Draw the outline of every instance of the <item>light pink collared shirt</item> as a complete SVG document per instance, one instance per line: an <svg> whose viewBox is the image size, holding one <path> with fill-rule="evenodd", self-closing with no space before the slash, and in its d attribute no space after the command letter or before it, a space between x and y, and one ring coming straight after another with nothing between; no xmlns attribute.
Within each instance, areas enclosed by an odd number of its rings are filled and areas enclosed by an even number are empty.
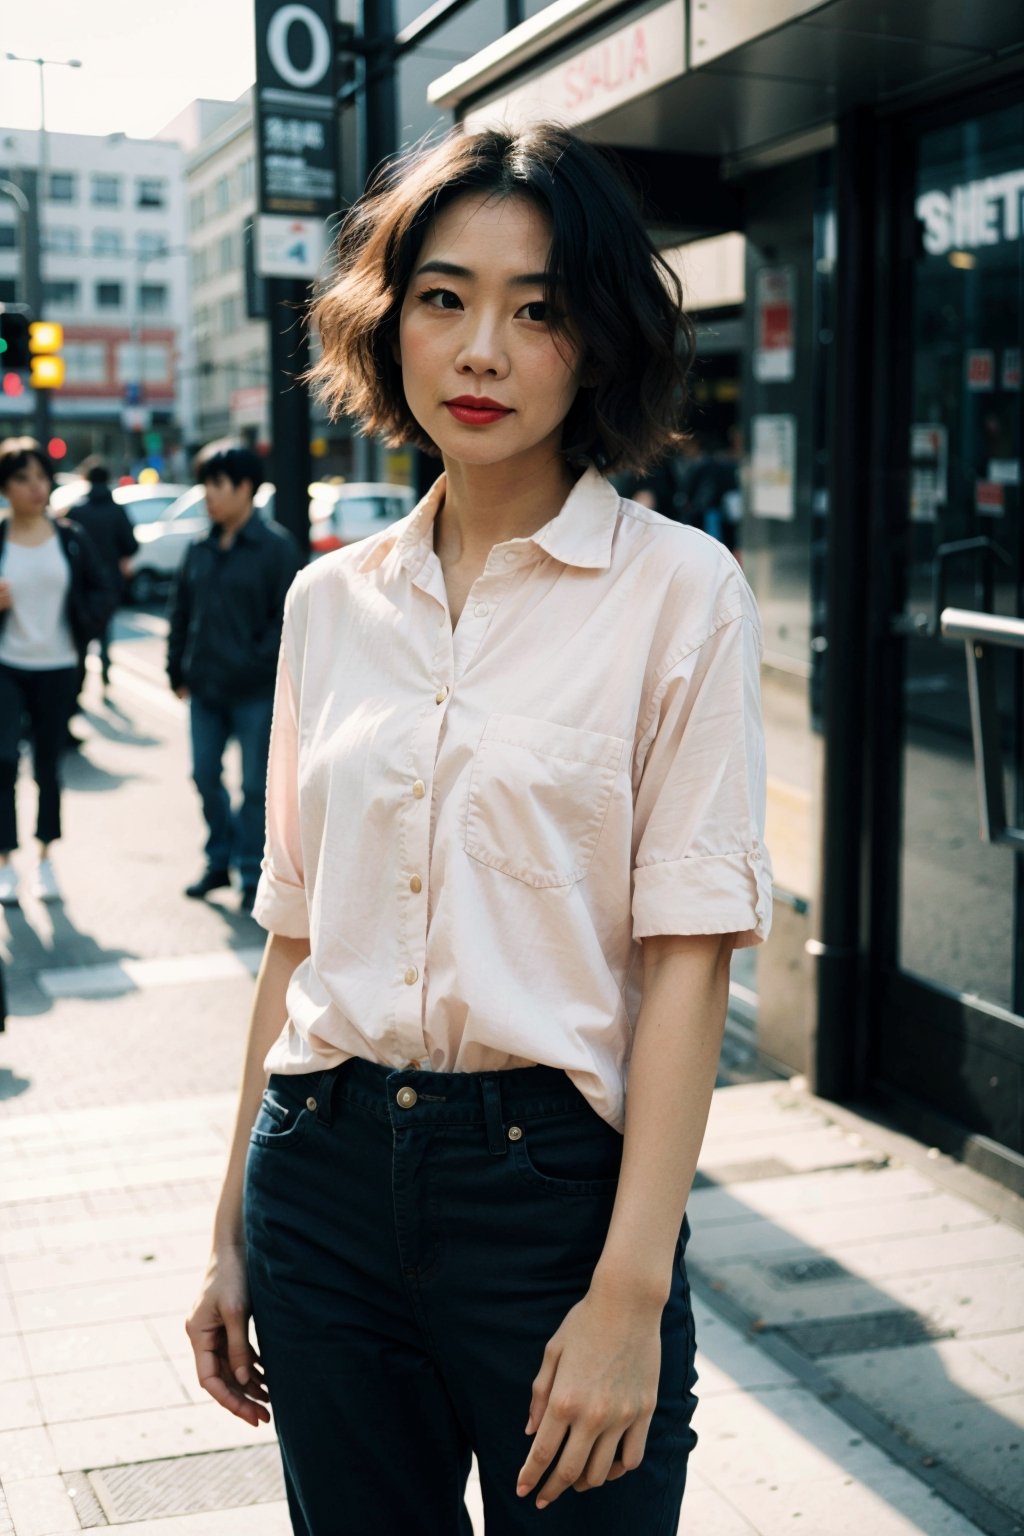
<svg viewBox="0 0 1024 1536"><path fill-rule="evenodd" d="M737 946L760 942L770 925L771 871L763 840L765 769L759 686L760 626L754 599L737 564L718 542L625 499L594 469L585 471L557 516L531 536L495 544L453 631L431 527L444 493L443 476L412 514L372 539L325 557L299 575L288 596L278 677L267 791L267 847L254 915L269 932L310 939L311 953L290 981L286 1025L265 1061L270 1072L307 1073L356 1057L438 1071L487 1071L538 1063L564 1069L599 1114L622 1129L626 1067L641 991L641 938L658 934L735 934Z"/></svg>

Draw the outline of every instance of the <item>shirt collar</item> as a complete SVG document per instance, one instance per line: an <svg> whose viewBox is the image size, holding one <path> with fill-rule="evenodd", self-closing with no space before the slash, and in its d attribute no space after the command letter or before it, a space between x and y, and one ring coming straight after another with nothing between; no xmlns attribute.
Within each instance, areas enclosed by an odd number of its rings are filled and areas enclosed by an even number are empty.
<svg viewBox="0 0 1024 1536"><path fill-rule="evenodd" d="M589 466L573 487L558 514L527 540L564 564L587 569L607 569L611 562L611 548L617 520L619 497L613 486L595 467ZM401 557L408 555L429 539L432 526L444 498L445 478L443 473L413 511L389 530L359 564L359 572L375 571L394 549Z"/></svg>

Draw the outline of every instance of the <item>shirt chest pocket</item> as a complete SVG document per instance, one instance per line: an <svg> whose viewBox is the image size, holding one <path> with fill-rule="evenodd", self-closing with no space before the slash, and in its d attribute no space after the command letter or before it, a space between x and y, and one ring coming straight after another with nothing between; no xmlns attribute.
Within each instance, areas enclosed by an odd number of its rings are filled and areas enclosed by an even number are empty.
<svg viewBox="0 0 1024 1536"><path fill-rule="evenodd" d="M473 759L468 797L464 851L478 861L536 888L568 886L586 877L601 833L626 743L620 738L517 715L490 715Z"/></svg>

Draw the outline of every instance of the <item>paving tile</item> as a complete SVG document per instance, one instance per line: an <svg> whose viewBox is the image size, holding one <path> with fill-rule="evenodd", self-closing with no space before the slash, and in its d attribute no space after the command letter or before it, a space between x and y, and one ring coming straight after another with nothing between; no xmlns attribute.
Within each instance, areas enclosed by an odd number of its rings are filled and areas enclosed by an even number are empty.
<svg viewBox="0 0 1024 1536"><path fill-rule="evenodd" d="M161 1350L142 1319L41 1330L25 1334L21 1341L26 1358L37 1377L58 1373L136 1362L154 1361L161 1359Z"/></svg>
<svg viewBox="0 0 1024 1536"><path fill-rule="evenodd" d="M204 1265L209 1248L209 1235L198 1232L186 1234L153 1234L147 1230L141 1234L136 1220L132 1243L97 1247L81 1253L72 1243L63 1251L36 1257L7 1260L10 1290L14 1293L71 1285L81 1285L190 1269L194 1272Z"/></svg>
<svg viewBox="0 0 1024 1536"><path fill-rule="evenodd" d="M781 1251L806 1245L831 1251L864 1241L959 1229L968 1231L982 1224L978 1209L967 1202L938 1191L888 1204L871 1204L789 1211L784 1215L760 1216L735 1198L735 1188L716 1190L697 1190L691 1194L688 1208L694 1232L694 1253L700 1252L699 1241L704 1243L709 1256L719 1257L722 1251L748 1257L769 1250ZM716 1207L705 1210L701 1203L708 1195L717 1201ZM729 1236L721 1238L715 1228L726 1228Z"/></svg>
<svg viewBox="0 0 1024 1536"><path fill-rule="evenodd" d="M767 1391L712 1396L699 1402L693 1423L700 1439L693 1455L693 1463L711 1485L722 1491L746 1484L766 1482L800 1482L843 1475L862 1477L889 1464L880 1451L867 1443L808 1391L796 1385Z"/></svg>
<svg viewBox="0 0 1024 1536"><path fill-rule="evenodd" d="M136 1212L122 1214L91 1214L86 1218L25 1229L0 1236L0 1246L10 1259L36 1257L73 1250L84 1255L94 1249L138 1238L139 1220ZM148 1209L146 1217L146 1232L152 1238L175 1234L204 1234L208 1243L212 1226L214 1203L204 1195L194 1202L163 1209Z"/></svg>
<svg viewBox="0 0 1024 1536"><path fill-rule="evenodd" d="M22 1331L27 1333L33 1330L94 1323L122 1318L128 1320L143 1318L155 1311L166 1311L179 1307L184 1317L194 1299L196 1276L187 1270L179 1275L154 1275L118 1283L56 1288L22 1295L15 1300Z"/></svg>
<svg viewBox="0 0 1024 1536"><path fill-rule="evenodd" d="M274 1436L265 1424L257 1430L211 1402L205 1405L191 1405L50 1425L49 1432L60 1470L128 1463L261 1443Z"/></svg>
<svg viewBox="0 0 1024 1536"><path fill-rule="evenodd" d="M907 1422L906 1404L950 1402L994 1399L1013 1391L1024 1379L1024 1339L1018 1334L995 1339L944 1339L856 1355L831 1356L824 1365L828 1372L887 1418Z"/></svg>
<svg viewBox="0 0 1024 1536"><path fill-rule="evenodd" d="M39 1377L36 1384L43 1412L43 1423L53 1424L154 1409L177 1407L188 1400L177 1374L165 1360L115 1365Z"/></svg>
<svg viewBox="0 0 1024 1536"><path fill-rule="evenodd" d="M751 1524L728 1500L715 1490L705 1487L692 1487L688 1485L684 1498L681 1519L678 1528L679 1536L756 1536L760 1528L755 1524Z"/></svg>
<svg viewBox="0 0 1024 1536"><path fill-rule="evenodd" d="M29 1364L21 1338L15 1334L5 1337L0 1348L0 1382L4 1384L22 1379L30 1374Z"/></svg>
<svg viewBox="0 0 1024 1536"><path fill-rule="evenodd" d="M885 1292L869 1282L856 1279L784 1284L761 1265L732 1261L719 1263L715 1269L716 1285L743 1308L748 1315L766 1325L778 1325L810 1319L864 1315L896 1309L900 1304Z"/></svg>
<svg viewBox="0 0 1024 1536"><path fill-rule="evenodd" d="M8 1484L5 1490L9 1509L17 1536L80 1536L81 1526L76 1514L74 1502L69 1496L61 1478L57 1476L29 1478Z"/></svg>
<svg viewBox="0 0 1024 1536"><path fill-rule="evenodd" d="M0 1294L0 1337L5 1337L18 1331L18 1325L11 1298Z"/></svg>
<svg viewBox="0 0 1024 1536"><path fill-rule="evenodd" d="M115 1528L118 1536L292 1536L292 1527L284 1501L229 1510L143 1521L119 1525Z"/></svg>
<svg viewBox="0 0 1024 1536"><path fill-rule="evenodd" d="M969 1253L965 1252L965 1268L934 1274L890 1277L885 1288L900 1304L913 1308L940 1327L954 1329L958 1335L1002 1333L1024 1328L1024 1265L1016 1262L974 1266Z"/></svg>
<svg viewBox="0 0 1024 1536"><path fill-rule="evenodd" d="M791 1536L796 1529L812 1536L978 1536L977 1528L909 1473L894 1467L864 1483L848 1476L797 1483L779 1482L757 1487L744 1486L730 1489L730 1497L753 1523L760 1536Z"/></svg>
<svg viewBox="0 0 1024 1536"><path fill-rule="evenodd" d="M6 1490L9 1483L21 1479L55 1474L59 1467L54 1447L48 1431L43 1427L0 1431L0 1481Z"/></svg>
<svg viewBox="0 0 1024 1536"><path fill-rule="evenodd" d="M0 1384L0 1431L23 1429L41 1425L44 1421L31 1379L25 1378Z"/></svg>
<svg viewBox="0 0 1024 1536"><path fill-rule="evenodd" d="M747 1339L736 1329L695 1298L694 1311L698 1349L697 1364L700 1376L696 1389L700 1397L719 1392L792 1385L792 1377L772 1360L753 1342Z"/></svg>
<svg viewBox="0 0 1024 1536"><path fill-rule="evenodd" d="M798 1213L802 1216L818 1211L838 1212L861 1205L876 1207L933 1195L935 1186L915 1170L887 1167L876 1170L841 1169L754 1181L695 1191L690 1198L698 1201L698 1213L704 1221L736 1219L741 1213L778 1218L784 1225L790 1213Z"/></svg>
<svg viewBox="0 0 1024 1536"><path fill-rule="evenodd" d="M142 1188L150 1184L202 1178L215 1178L224 1173L224 1151L219 1151L192 1156L184 1152L178 1157L147 1164L122 1163L92 1170L54 1171L48 1174L30 1172L5 1179L4 1198L7 1203L14 1204L114 1188L123 1189Z"/></svg>

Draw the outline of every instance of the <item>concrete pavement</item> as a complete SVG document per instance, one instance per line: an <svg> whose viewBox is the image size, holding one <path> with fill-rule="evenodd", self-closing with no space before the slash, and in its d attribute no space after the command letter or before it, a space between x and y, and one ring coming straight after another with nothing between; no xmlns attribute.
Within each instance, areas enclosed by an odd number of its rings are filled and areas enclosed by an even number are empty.
<svg viewBox="0 0 1024 1536"><path fill-rule="evenodd" d="M214 1407L194 1384L182 1323L201 1273L230 1122L260 932L226 894L203 905L178 894L201 864L199 815L188 779L184 711L161 685L161 621L137 614L123 623L115 649L115 709L93 708L84 756L68 766L67 835L57 858L66 900L49 911L29 902L0 921L13 1015L0 1052L0 1533L58 1536L105 1525L154 1536L284 1536L288 1529L271 1430L252 1431ZM963 1536L1024 1531L1024 1245L1017 1202L917 1145L808 1097L799 1086L757 1077L740 1032L731 1035L691 1208L700 1377L696 1448L681 1529L690 1536L771 1536L796 1528L818 1536ZM470 1489L477 1532L483 1521L476 1483Z"/></svg>

